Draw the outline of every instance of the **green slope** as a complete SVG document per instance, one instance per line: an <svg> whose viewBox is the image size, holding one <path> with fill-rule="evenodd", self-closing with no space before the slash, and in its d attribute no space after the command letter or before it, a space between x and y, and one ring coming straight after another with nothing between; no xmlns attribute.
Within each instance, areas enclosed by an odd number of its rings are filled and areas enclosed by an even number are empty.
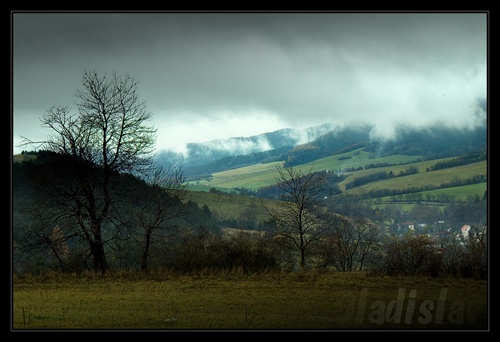
<svg viewBox="0 0 500 342"><path fill-rule="evenodd" d="M368 184L347 190L346 193L359 195L364 192L368 192L372 190L385 189L393 189L402 190L414 187L418 188L428 186L438 186L444 183L449 183L455 180L456 181L464 180L476 175L486 175L487 168L486 161L479 162L428 172L426 172L426 167L432 163L436 163L436 161L420 162L397 167L387 167L360 171L349 173L348 177L344 181L340 183L340 188L345 191L345 184L356 177L364 176L368 174L382 171L387 172L392 171L396 173L413 165L419 169L419 173L406 176L396 177L391 178L368 183Z"/></svg>
<svg viewBox="0 0 500 342"><path fill-rule="evenodd" d="M189 182L196 190L196 185L209 188L211 187L228 190L238 188L246 188L252 190L256 190L262 187L274 184L276 181L275 177L277 176L276 166L282 164L282 162L272 162L274 163L258 164L232 170L215 173L212 175L212 179L193 182Z"/></svg>
<svg viewBox="0 0 500 342"><path fill-rule="evenodd" d="M375 157L362 149L348 152L320 159L298 166L305 172L326 170L339 172L346 176L345 180L339 183L340 189L346 194L359 195L371 191L383 189L395 189L402 190L414 187L419 188L430 186L437 186L454 181L466 180L470 177L479 175L486 176L487 172L487 164L486 160L469 164L428 172L426 170L436 163L448 160L453 158L446 158L424 161L418 156L395 155L380 157ZM277 175L276 167L282 162L274 162L272 163L258 164L212 174L212 178L189 183L192 190L207 191L212 187L224 191L230 192L238 188L245 188L251 190L256 190L264 186L275 184ZM397 175L411 167L418 169L418 173L414 174L375 181L364 185L346 190L346 184L359 177L365 177L373 173L386 172L392 172ZM463 199L474 195L482 196L486 188L486 182L466 188L460 185L454 190L450 188L439 190ZM384 163L394 164L392 166L378 167L365 169L365 165L381 164Z"/></svg>
<svg viewBox="0 0 500 342"><path fill-rule="evenodd" d="M252 190L256 190L264 186L275 184L277 174L276 167L283 162L273 162L271 163L259 164L216 173L213 174L211 179L207 179L199 181L190 182L194 189L202 190L203 187L208 188L212 187L220 189L225 189L246 188ZM371 154L361 149L352 151L320 159L304 164L296 166L307 172L311 170L316 171L328 170L333 171L342 169L363 167L368 164L375 163L406 163L420 158L413 156L396 155L376 158L371 158Z"/></svg>
<svg viewBox="0 0 500 342"><path fill-rule="evenodd" d="M239 194L220 193L196 191L189 191L189 199L196 203L201 207L207 205L218 220L222 220L235 218L236 219L241 217L246 212L252 212L251 213L257 221L264 221L269 218L267 214L266 207L270 208L275 205L276 201L254 197L238 195Z"/></svg>

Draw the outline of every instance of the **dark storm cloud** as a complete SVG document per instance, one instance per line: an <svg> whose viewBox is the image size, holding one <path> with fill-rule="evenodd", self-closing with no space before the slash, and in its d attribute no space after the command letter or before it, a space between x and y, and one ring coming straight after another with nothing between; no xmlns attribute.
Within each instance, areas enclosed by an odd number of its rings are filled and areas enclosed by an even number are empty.
<svg viewBox="0 0 500 342"><path fill-rule="evenodd" d="M437 121L466 126L477 124L472 108L476 98L486 96L486 13L209 13L187 14L165 13L15 13L13 26L14 50L14 136L36 134L40 127L37 118L54 104L73 105L73 93L81 83L82 71L86 69L108 72L129 73L138 80L142 98L155 115L155 123L159 129L158 147L180 146L186 142L207 140L230 136L249 135L285 127L301 128L326 122L346 123L357 122L378 123L375 133L392 133L396 123L423 125Z"/></svg>

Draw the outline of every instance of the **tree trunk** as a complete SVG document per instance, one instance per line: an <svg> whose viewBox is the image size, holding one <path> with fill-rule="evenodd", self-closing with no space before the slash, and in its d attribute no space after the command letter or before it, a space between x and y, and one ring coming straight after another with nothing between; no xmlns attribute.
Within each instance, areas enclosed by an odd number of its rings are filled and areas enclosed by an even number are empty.
<svg viewBox="0 0 500 342"><path fill-rule="evenodd" d="M93 262L94 272L96 273L100 272L104 275L109 269L109 265L108 265L104 250L104 247L102 243L102 239L100 234L94 234L94 241L90 240L91 253L93 258Z"/></svg>
<svg viewBox="0 0 500 342"><path fill-rule="evenodd" d="M301 272L305 271L306 266L305 259L306 259L305 256L305 248L301 248L300 250L301 254L300 266L300 270Z"/></svg>
<svg viewBox="0 0 500 342"><path fill-rule="evenodd" d="M148 231L146 234L146 239L143 253L141 267L142 272L147 272L148 270L148 258L150 242L151 237L151 233Z"/></svg>

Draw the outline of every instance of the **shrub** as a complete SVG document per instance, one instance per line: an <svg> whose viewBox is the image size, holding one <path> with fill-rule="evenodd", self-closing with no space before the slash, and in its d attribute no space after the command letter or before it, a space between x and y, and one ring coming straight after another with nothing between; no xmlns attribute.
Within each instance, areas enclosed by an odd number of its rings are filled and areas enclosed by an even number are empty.
<svg viewBox="0 0 500 342"><path fill-rule="evenodd" d="M403 236L397 236L386 244L385 251L382 263L377 267L381 268L377 272L390 276L438 276L440 272L441 259L441 255L435 245L433 240L426 235L418 235L410 233Z"/></svg>

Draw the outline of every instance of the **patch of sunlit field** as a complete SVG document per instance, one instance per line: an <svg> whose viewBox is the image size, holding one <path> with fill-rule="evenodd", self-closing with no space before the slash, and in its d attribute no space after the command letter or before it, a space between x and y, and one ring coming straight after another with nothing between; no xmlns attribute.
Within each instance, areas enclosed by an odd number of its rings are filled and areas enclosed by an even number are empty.
<svg viewBox="0 0 500 342"><path fill-rule="evenodd" d="M421 191L422 197L424 200L430 195L432 199L440 195L445 195L452 196L454 200L462 201L466 201L472 198L482 198L484 194L488 187L488 185L485 181L485 183L480 183L458 186L451 188L440 189L424 191ZM387 196L385 197L381 197L379 202L372 206L375 206L382 208L388 205L396 205L400 206L403 210L408 211L416 205L415 203L409 204L394 202L393 196ZM447 206L443 205L436 204L435 206L442 210Z"/></svg>
<svg viewBox="0 0 500 342"><path fill-rule="evenodd" d="M199 186L231 189L238 188L246 188L252 190L256 190L262 187L272 185L277 182L278 173L276 167L283 164L281 162L273 162L269 163L257 164L215 173L210 180L205 180L192 182L188 183L193 186ZM419 158L412 156L392 155L394 156L372 158L370 153L359 150L355 150L320 159L307 163L295 166L304 172L330 170L328 171L338 170L345 168L357 168L372 163L394 163L392 164L407 163ZM374 172L370 169L369 173ZM372 170L380 170L380 168Z"/></svg>
<svg viewBox="0 0 500 342"><path fill-rule="evenodd" d="M214 173L212 179L209 181L205 180L194 182L205 186L225 188L229 189L240 188L246 188L252 190L256 190L262 187L271 185L277 182L276 178L278 175L276 167L282 164L282 162L273 162L271 163L257 164L220 172Z"/></svg>
<svg viewBox="0 0 500 342"><path fill-rule="evenodd" d="M395 164L404 164L399 168L406 169L411 164L419 165L420 163L415 161L421 158L420 156L415 156L397 155L373 157L372 154L361 149L335 155L315 160L298 166L307 172L312 169L312 171L320 171L325 170L334 171L339 170L352 169L350 168L356 169L360 167L364 168L366 165L382 163ZM379 171L384 169L384 167L381 168L367 169L369 174L373 170L377 170ZM385 167L389 170L390 167Z"/></svg>
<svg viewBox="0 0 500 342"><path fill-rule="evenodd" d="M429 172L425 171L438 162L446 161L453 158L445 158L427 161L417 161L419 156L410 156L396 155L372 158L368 152L356 150L316 160L312 162L296 166L306 173L312 171L330 170L330 171L353 168L357 170L344 172L346 179L338 183L341 190L348 194L358 195L382 189L399 190L404 190L412 188L422 188L428 186L438 187L456 180L466 180L470 177L487 174L487 161L483 161ZM208 189L213 187L230 191L236 188L246 188L252 190L256 190L262 187L271 185L276 183L278 174L276 168L281 162L275 162L264 164L258 164L212 174L211 180L204 180L188 183L196 190ZM411 167L418 169L418 173L401 177L397 177L371 182L364 185L346 190L344 186L359 177L365 177L371 174L383 172L390 172L397 175ZM482 196L485 192L477 187L473 193L468 189L462 188L455 190L451 188L441 189L444 193L450 193L461 192L457 194L459 200L466 200L469 194ZM390 166L364 169L367 164L388 163L394 165ZM362 167L361 171L356 169Z"/></svg>
<svg viewBox="0 0 500 342"><path fill-rule="evenodd" d="M399 277L371 277L362 272L350 273L296 273L292 274L266 273L247 275L233 271L214 274L209 272L199 275L176 275L169 273L153 273L147 276L116 273L103 276L92 275L60 275L25 277L16 276L13 280L12 330L50 329L63 330L83 329L88 330L248 330L402 330L488 330L488 285L486 281L462 279Z"/></svg>
<svg viewBox="0 0 500 342"><path fill-rule="evenodd" d="M350 189L345 193L352 194L361 194L382 189L403 190L413 188L422 188L428 186L434 186L438 187L444 184L449 184L456 180L465 180L478 175L487 175L486 161L482 161L465 165L428 172L420 172L415 174L399 177L395 177L387 179L371 182L361 186ZM356 178L357 173L353 173L353 176L349 177L339 184L345 188L345 184ZM447 188L447 193L448 193L451 188Z"/></svg>

